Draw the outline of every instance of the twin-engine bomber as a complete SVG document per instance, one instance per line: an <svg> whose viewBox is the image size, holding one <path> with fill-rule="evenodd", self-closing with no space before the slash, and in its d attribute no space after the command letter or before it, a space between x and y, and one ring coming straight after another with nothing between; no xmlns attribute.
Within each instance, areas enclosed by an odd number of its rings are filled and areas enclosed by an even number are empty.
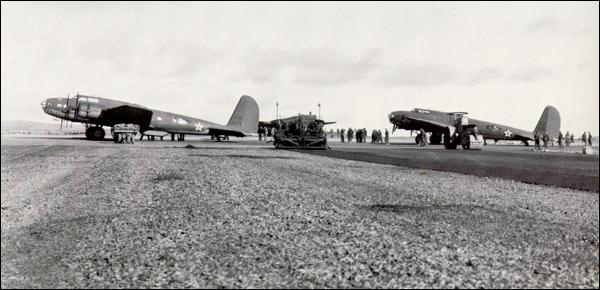
<svg viewBox="0 0 600 290"><path fill-rule="evenodd" d="M150 109L139 105L110 99L77 94L74 98L49 98L41 103L44 112L48 114L66 121L84 123L86 127L86 137L90 140L100 140L105 138L105 132L102 126L113 127L118 124L127 124L139 126L141 134L152 136L163 136L170 133L174 141L177 134L177 141L184 141L186 134L195 135L208 135L215 136L219 142L222 135L240 137L255 135L257 131L259 118L259 106L253 98L245 95L241 97L226 126L203 120L173 113Z"/></svg>

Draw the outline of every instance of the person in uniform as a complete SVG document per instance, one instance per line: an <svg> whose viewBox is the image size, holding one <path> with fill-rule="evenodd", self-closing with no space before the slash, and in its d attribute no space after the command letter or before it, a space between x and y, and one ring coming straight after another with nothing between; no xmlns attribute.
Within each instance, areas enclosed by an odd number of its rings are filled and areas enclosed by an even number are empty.
<svg viewBox="0 0 600 290"><path fill-rule="evenodd" d="M592 146L592 135L590 131L587 132L588 144L590 146Z"/></svg>
<svg viewBox="0 0 600 290"><path fill-rule="evenodd" d="M583 146L586 146L587 144L587 133L584 131L581 137L582 143L583 141Z"/></svg>
<svg viewBox="0 0 600 290"><path fill-rule="evenodd" d="M564 140L565 142L565 146L568 147L570 146L570 133L568 130L565 134Z"/></svg>
<svg viewBox="0 0 600 290"><path fill-rule="evenodd" d="M426 146L426 133L422 127L419 132L420 132L419 134L420 146L422 147Z"/></svg>
<svg viewBox="0 0 600 290"><path fill-rule="evenodd" d="M348 138L347 142L350 143L351 143L354 136L354 132L352 128L349 128L347 134L347 138Z"/></svg>
<svg viewBox="0 0 600 290"><path fill-rule="evenodd" d="M538 132L536 132L538 131L534 132L534 136L535 148L537 150L541 150L540 145L540 137Z"/></svg>
<svg viewBox="0 0 600 290"><path fill-rule="evenodd" d="M344 143L345 133L345 129L341 129L340 131L340 135L339 133L341 143Z"/></svg>
<svg viewBox="0 0 600 290"><path fill-rule="evenodd" d="M543 134L543 138L544 148L546 151L548 148L548 143L550 139L547 131Z"/></svg>
<svg viewBox="0 0 600 290"><path fill-rule="evenodd" d="M559 149L562 149L563 147L563 135L561 131L559 131L558 139L558 143Z"/></svg>
<svg viewBox="0 0 600 290"><path fill-rule="evenodd" d="M385 134L384 138L385 138L384 140L385 144L389 144L389 132L387 128L385 130Z"/></svg>

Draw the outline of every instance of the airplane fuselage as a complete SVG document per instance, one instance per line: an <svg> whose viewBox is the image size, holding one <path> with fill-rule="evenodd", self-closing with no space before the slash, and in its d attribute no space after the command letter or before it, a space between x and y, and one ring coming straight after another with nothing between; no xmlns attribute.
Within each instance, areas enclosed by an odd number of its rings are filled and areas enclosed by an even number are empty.
<svg viewBox="0 0 600 290"><path fill-rule="evenodd" d="M78 122L86 124L86 137L96 140L104 138L105 133L101 126L112 127L117 124L136 124L144 135L156 135L163 136L170 133L173 139L175 134L179 134L182 141L185 134L198 135L211 135L220 140L220 136L231 136L242 137L255 134L258 126L259 110L258 105L252 97L244 95L239 100L226 126L204 120L187 116L163 111L150 109L136 104L104 98L80 95L79 94L72 98L49 98L42 102L43 111L48 114L61 119L73 122Z"/></svg>
<svg viewBox="0 0 600 290"><path fill-rule="evenodd" d="M150 123L142 130L151 130L162 131L172 133L191 134L195 134L199 135L208 134L207 126L221 126L214 123L200 119L173 113L157 110L151 110L142 106L126 102L104 98L78 95L71 98L50 98L42 102L42 107L45 113L50 115L67 121L84 123L88 125L103 126L112 126L120 121L113 119L103 118L102 112L108 109L112 109L124 106L129 106L152 111Z"/></svg>
<svg viewBox="0 0 600 290"><path fill-rule="evenodd" d="M421 128L428 132L432 132L437 134L441 134L440 129L441 126L453 126L456 122L457 116L465 113L450 113L439 111L424 109L415 109L411 111L395 111L389 114L389 120L397 129L414 130L420 130ZM517 140L525 142L529 140L533 140L533 133L528 131L492 122L469 118L469 124L473 124L477 126L478 131L485 139L502 140Z"/></svg>

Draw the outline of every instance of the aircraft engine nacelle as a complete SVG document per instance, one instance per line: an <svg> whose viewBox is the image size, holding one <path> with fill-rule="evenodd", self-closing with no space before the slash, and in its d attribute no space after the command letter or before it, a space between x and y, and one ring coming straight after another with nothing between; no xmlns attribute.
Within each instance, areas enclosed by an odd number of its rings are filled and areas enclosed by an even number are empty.
<svg viewBox="0 0 600 290"><path fill-rule="evenodd" d="M86 106L81 105L80 107L79 105L78 115L77 113L78 118L85 120L91 120L96 119L100 116L101 112L101 108L97 106L92 105Z"/></svg>

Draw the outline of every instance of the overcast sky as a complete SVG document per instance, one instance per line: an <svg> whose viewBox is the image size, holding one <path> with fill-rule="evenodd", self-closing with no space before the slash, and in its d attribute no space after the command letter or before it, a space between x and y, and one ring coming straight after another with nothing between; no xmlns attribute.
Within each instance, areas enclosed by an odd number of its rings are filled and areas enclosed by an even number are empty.
<svg viewBox="0 0 600 290"><path fill-rule="evenodd" d="M79 93L122 100L225 124L240 96L247 93L259 102L261 120L275 119L275 101L279 102L282 117L299 113L317 112L317 103L321 103L324 120L339 122L335 127L391 128L386 114L394 110L408 110L418 107L450 111L468 111L472 117L533 130L545 106L553 105L561 112L563 130L588 131L599 135L599 2L573 3L338 3L46 3L1 2L1 116L3 120L52 121L40 108L41 100L48 97L62 97Z"/></svg>

